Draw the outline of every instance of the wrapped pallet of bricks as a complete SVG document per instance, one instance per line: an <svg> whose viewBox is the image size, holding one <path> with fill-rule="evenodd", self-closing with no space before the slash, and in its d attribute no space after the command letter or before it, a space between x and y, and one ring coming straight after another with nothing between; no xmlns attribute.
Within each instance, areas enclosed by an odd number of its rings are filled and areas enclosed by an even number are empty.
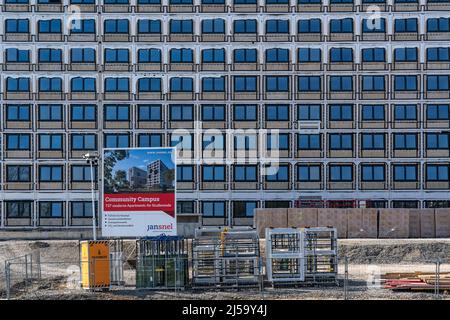
<svg viewBox="0 0 450 320"><path fill-rule="evenodd" d="M433 209L411 209L420 211L420 237L423 238L435 238L436 236L436 229L435 214L435 210Z"/></svg>
<svg viewBox="0 0 450 320"><path fill-rule="evenodd" d="M408 238L409 234L409 209L401 209L379 209L379 223L378 238Z"/></svg>
<svg viewBox="0 0 450 320"><path fill-rule="evenodd" d="M318 217L318 208L288 208L288 227L300 228L309 227L318 227L317 221Z"/></svg>
<svg viewBox="0 0 450 320"><path fill-rule="evenodd" d="M256 209L254 216L254 225L258 233L260 238L265 238L265 228L287 228L287 208L267 208L265 209Z"/></svg>
<svg viewBox="0 0 450 320"><path fill-rule="evenodd" d="M347 213L347 234L348 238L377 238L377 209L369 208L365 209L359 208L350 208L346 209Z"/></svg>
<svg viewBox="0 0 450 320"><path fill-rule="evenodd" d="M409 238L420 238L421 230L420 218L421 214L421 209L410 209L409 212Z"/></svg>
<svg viewBox="0 0 450 320"><path fill-rule="evenodd" d="M436 236L437 238L450 237L450 209L446 208L438 208L440 209L435 209L435 216Z"/></svg>
<svg viewBox="0 0 450 320"><path fill-rule="evenodd" d="M347 213L346 209L334 208L319 208L318 211L318 227L332 227L337 228L338 238L347 238Z"/></svg>

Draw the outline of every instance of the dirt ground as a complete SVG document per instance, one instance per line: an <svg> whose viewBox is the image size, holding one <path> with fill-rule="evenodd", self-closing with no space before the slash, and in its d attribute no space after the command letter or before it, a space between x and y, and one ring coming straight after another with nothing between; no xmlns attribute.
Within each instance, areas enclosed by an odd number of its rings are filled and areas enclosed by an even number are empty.
<svg viewBox="0 0 450 320"><path fill-rule="evenodd" d="M330 285L302 286L295 288L272 288L269 284L262 290L248 288L222 291L215 288L204 290L160 291L134 290L134 270L130 269L124 272L130 276L126 281L126 286L106 291L91 292L68 285L70 279L79 279L78 260L79 262L78 241L64 241L60 240L50 241L0 241L0 299L5 297L4 284L4 261L39 249L43 279L38 283L28 284L26 290L23 282L18 281L14 283L14 299L77 299L124 300L149 299L153 300L166 299L179 299L206 300L229 299L233 300L250 299L264 300L269 299L299 299L303 300L334 299L344 299L344 256L348 259L349 282L348 287L348 299L436 299L434 293L406 292L396 292L377 286L373 287L371 281L387 272L434 272L435 266L434 261L439 257L443 262L440 272L450 272L450 239L343 239L338 241L339 247L339 279L337 284ZM125 246L125 257L134 257L134 242L127 242ZM264 243L261 241L261 253L264 257ZM440 299L450 299L445 292Z"/></svg>

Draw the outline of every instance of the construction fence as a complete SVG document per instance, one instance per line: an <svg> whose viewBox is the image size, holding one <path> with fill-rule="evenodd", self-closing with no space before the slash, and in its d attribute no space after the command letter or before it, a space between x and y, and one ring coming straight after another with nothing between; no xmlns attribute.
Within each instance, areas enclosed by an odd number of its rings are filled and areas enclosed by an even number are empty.
<svg viewBox="0 0 450 320"><path fill-rule="evenodd" d="M325 227L332 226L337 228L339 238L441 238L450 237L450 209L390 209L356 208L278 208L274 209L256 209L254 216L254 225L257 229L262 239L266 228L315 227Z"/></svg>

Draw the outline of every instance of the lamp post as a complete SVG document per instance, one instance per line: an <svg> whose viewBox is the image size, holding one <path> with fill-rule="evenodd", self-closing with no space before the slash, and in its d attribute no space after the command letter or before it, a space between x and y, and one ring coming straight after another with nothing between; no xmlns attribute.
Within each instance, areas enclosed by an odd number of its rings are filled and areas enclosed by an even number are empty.
<svg viewBox="0 0 450 320"><path fill-rule="evenodd" d="M99 156L95 153L88 153L84 155L83 156L83 157L90 166L91 180L91 191L92 213L92 220L93 236L93 240L96 241L97 239L96 224L95 203L95 194L94 173L94 165L98 165Z"/></svg>

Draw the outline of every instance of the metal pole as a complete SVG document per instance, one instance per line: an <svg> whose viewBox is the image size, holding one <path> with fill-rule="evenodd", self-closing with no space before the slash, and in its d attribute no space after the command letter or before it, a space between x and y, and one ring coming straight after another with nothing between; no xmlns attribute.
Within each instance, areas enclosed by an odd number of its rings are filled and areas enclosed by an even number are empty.
<svg viewBox="0 0 450 320"><path fill-rule="evenodd" d="M346 255L344 260L345 262L344 284L344 300L348 300L348 258Z"/></svg>
<svg viewBox="0 0 450 320"><path fill-rule="evenodd" d="M9 263L5 261L5 275L6 293L6 297L8 301L10 298L10 265Z"/></svg>
<svg viewBox="0 0 450 320"><path fill-rule="evenodd" d="M89 161L90 166L91 178L91 194L92 210L93 238L94 242L95 241L97 240L96 227L96 222L95 203L94 180L93 161L91 158Z"/></svg>

